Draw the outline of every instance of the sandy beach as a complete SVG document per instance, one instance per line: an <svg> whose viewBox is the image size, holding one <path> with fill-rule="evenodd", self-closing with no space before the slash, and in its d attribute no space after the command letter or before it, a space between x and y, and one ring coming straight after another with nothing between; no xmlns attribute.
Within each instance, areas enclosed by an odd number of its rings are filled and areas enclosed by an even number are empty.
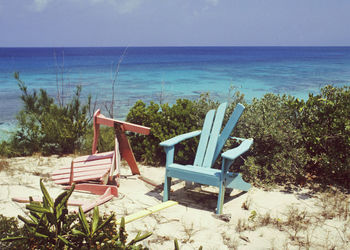
<svg viewBox="0 0 350 250"><path fill-rule="evenodd" d="M171 199L180 203L127 224L126 228L131 237L139 231L150 231L154 234L142 243L152 249L173 249L173 241L177 237L181 249L197 249L201 246L206 249L350 249L350 232L349 195L318 193L306 188L293 190L279 189L268 191L253 187L250 191L245 193L235 190L226 197L224 205L224 216L219 217L214 214L217 198L217 189L210 187L196 187L186 190L184 182L175 180L172 188ZM48 157L35 156L7 159L2 159L1 162L7 162L0 172L1 183L0 202L0 212L6 216L26 215L25 204L13 202L12 198L16 197L41 196L39 181L42 177L50 194L54 197L62 192L62 187L55 184L50 180L50 172L63 166L69 165L74 156L61 157L55 156ZM162 199L162 190L141 180L136 176L132 176L127 166L123 165L121 169L119 196L100 206L100 213L116 212L117 218L135 213L161 203ZM163 184L164 168L139 165L142 176L147 178L158 184ZM96 199L95 195L74 191L72 199L88 200ZM71 207L72 211L77 207Z"/></svg>

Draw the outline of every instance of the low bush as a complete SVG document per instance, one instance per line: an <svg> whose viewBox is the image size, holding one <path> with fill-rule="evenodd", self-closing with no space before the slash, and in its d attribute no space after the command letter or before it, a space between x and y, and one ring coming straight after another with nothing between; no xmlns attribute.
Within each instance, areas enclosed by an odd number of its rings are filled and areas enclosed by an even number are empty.
<svg viewBox="0 0 350 250"><path fill-rule="evenodd" d="M334 184L339 184L350 188L350 102L350 86L340 87L336 87L329 85L321 89L320 93L316 95L310 93L307 101L294 99L287 103L295 113L297 127L301 134L305 148L309 157L305 168L308 173L321 181Z"/></svg>
<svg viewBox="0 0 350 250"><path fill-rule="evenodd" d="M246 138L253 138L254 142L251 150L248 152L246 161L239 161L239 163L244 165L241 169L245 178L256 184L263 184L284 183L289 182L296 183L304 180L305 172L305 166L309 158L303 143L301 131L297 129L295 120L293 114L294 110L290 108L287 103L293 99L291 96L281 95L267 94L260 99L253 99L252 103L248 105L241 118L237 126L235 136Z"/></svg>
<svg viewBox="0 0 350 250"><path fill-rule="evenodd" d="M30 155L36 152L39 152L45 155L73 153L76 149L80 148L82 136L85 134L89 125L89 110L91 97L88 97L87 104L82 105L80 99L81 88L79 85L68 103L64 105L60 105L56 104L53 98L49 96L45 90L41 89L38 94L35 89L31 94L24 82L20 80L19 73L15 73L15 78L18 82L19 87L22 93L21 96L24 106L17 116L18 124L18 129L9 142L2 142L0 148L0 154L7 156L17 156Z"/></svg>
<svg viewBox="0 0 350 250"><path fill-rule="evenodd" d="M138 124L150 127L152 132L147 136L139 135L135 135L130 138L133 150L137 159L143 161L147 164L156 165L164 164L165 160L164 150L159 145L159 143L180 134L200 129L203 118L201 113L197 109L195 103L189 100L183 99L179 99L174 105L170 106L167 104L158 105L152 101L147 107L142 101L138 101L131 109L127 116L127 121ZM195 138L179 144L177 148L176 160L183 163L190 163L195 153L196 144L198 143L198 138Z"/></svg>

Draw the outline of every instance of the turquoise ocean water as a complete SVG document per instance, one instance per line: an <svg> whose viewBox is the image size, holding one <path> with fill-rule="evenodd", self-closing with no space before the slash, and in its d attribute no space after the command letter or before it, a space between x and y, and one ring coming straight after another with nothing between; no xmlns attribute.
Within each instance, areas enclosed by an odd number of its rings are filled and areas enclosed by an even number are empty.
<svg viewBox="0 0 350 250"><path fill-rule="evenodd" d="M248 101L255 97L260 97L269 92L281 94L285 93L306 99L309 92L317 93L321 87L327 84L341 86L350 84L350 47L134 47L124 48L115 47L111 48L0 48L0 140L7 138L8 133L15 125L15 116L21 107L20 92L13 75L17 70L29 89L45 88L53 97L57 92L57 84L65 83L64 93L67 99L76 85L83 85L83 96L92 95L93 100L97 100L97 108L103 108L104 103L111 100L112 80L117 68L118 63L122 57L115 86L116 99L115 112L116 117L123 119L129 109L137 100L173 103L178 98L197 98L201 92L209 92L221 101L227 98L230 86L234 86L245 95Z"/></svg>

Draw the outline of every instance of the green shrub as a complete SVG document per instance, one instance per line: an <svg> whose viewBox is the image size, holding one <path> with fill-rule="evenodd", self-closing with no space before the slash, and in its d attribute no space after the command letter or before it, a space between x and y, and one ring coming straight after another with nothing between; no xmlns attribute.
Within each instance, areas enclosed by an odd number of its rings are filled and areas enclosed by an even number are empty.
<svg viewBox="0 0 350 250"><path fill-rule="evenodd" d="M350 86L340 87L336 87L329 85L321 89L321 93L316 95L310 94L307 101L295 99L289 102L290 107L292 107L295 112L298 128L301 132L307 153L310 157L306 169L310 175L318 177L318 179L330 183L336 183L350 187L349 178L350 180Z"/></svg>
<svg viewBox="0 0 350 250"><path fill-rule="evenodd" d="M24 106L17 116L18 124L18 129L12 138L9 142L3 142L0 147L0 153L7 156L31 155L35 152L39 152L45 155L72 153L80 147L82 136L86 133L89 122L88 112L91 98L89 97L86 105L81 104L80 99L81 87L78 86L71 100L65 105L59 105L55 104L54 99L48 95L46 91L41 88L38 94L35 89L33 93L29 93L26 85L20 79L18 73L15 73L15 78L17 79L19 87L22 93L21 98L23 102Z"/></svg>
<svg viewBox="0 0 350 250"><path fill-rule="evenodd" d="M200 129L203 118L197 110L196 105L192 101L184 99L179 99L172 107L167 104L158 105L152 101L146 108L146 104L139 100L131 109L127 116L127 121L138 124L150 127L152 132L147 136L139 135L134 135L130 137L130 141L137 160L143 161L147 164L157 165L164 164L165 160L165 154L163 148L159 147L159 143L180 134ZM183 163L190 163L194 159L196 145L198 142L198 138L196 138L179 144L176 149L177 153L175 159Z"/></svg>
<svg viewBox="0 0 350 250"><path fill-rule="evenodd" d="M260 99L253 99L252 103L248 105L241 118L237 126L237 132L235 133L238 137L249 138L253 138L254 142L252 148L249 152L247 160L239 163L244 165L241 169L247 179L256 184L260 183L269 184L276 183L299 182L303 180L305 175L305 166L308 160L308 156L304 147L301 132L297 129L295 120L293 115L295 111L286 104L294 98L285 95L281 96L272 94L267 94Z"/></svg>

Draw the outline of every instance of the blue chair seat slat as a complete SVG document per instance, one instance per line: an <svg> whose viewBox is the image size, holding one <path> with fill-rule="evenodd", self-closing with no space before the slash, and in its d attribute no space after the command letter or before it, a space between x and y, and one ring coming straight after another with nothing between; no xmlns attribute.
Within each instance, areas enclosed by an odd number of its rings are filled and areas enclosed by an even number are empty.
<svg viewBox="0 0 350 250"><path fill-rule="evenodd" d="M187 181L192 181L198 183L214 186L218 186L220 177L221 170L208 168L202 168L190 165L171 164L167 169L166 171L167 171L166 175L168 175L174 178L176 178Z"/></svg>

